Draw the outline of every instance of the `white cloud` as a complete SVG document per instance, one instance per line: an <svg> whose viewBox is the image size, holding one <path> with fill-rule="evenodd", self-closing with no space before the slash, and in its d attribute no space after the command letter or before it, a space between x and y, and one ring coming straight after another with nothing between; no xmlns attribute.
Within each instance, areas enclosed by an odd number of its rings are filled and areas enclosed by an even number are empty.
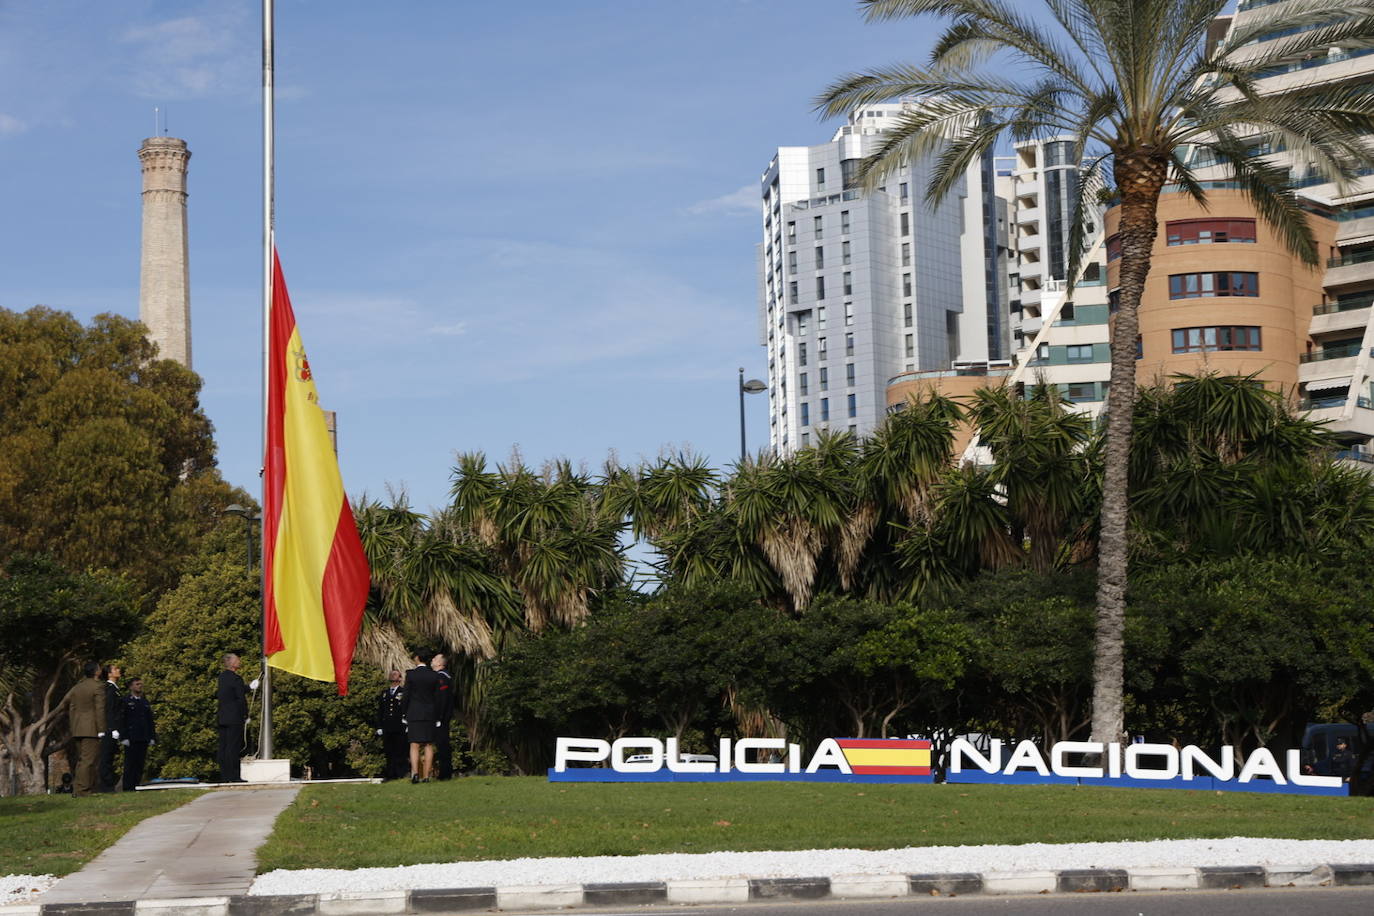
<svg viewBox="0 0 1374 916"><path fill-rule="evenodd" d="M452 324L440 325L436 325L429 328L426 333L430 335L443 336L458 336L467 333L467 322L457 322Z"/></svg>
<svg viewBox="0 0 1374 916"><path fill-rule="evenodd" d="M28 125L19 119L1 112L0 113L0 135L16 135L24 132L28 129Z"/></svg>
<svg viewBox="0 0 1374 916"><path fill-rule="evenodd" d="M126 29L120 37L121 42L133 47L135 52L128 64L134 91L142 97L165 100L202 97L252 85L251 46L244 38L246 22L240 9L225 7L203 15L192 15Z"/></svg>
<svg viewBox="0 0 1374 916"><path fill-rule="evenodd" d="M717 214L733 216L758 214L760 206L760 199L758 185L751 183L727 194L690 205L685 209L689 215L708 215Z"/></svg>

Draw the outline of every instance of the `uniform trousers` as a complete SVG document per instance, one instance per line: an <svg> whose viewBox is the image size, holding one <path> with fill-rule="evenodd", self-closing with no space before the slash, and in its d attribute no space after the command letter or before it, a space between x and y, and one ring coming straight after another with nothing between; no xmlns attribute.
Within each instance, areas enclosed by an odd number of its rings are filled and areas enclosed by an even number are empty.
<svg viewBox="0 0 1374 916"><path fill-rule="evenodd" d="M149 741L135 741L131 740L125 750L123 781L123 790L133 792L142 781L147 752L149 745Z"/></svg>
<svg viewBox="0 0 1374 916"><path fill-rule="evenodd" d="M74 739L76 750L76 759L73 777L73 797L91 796L97 787L97 770L100 753L101 739L96 737L80 737Z"/></svg>
<svg viewBox="0 0 1374 916"><path fill-rule="evenodd" d="M383 731L383 748L386 762L383 773L383 779L402 779L406 777L409 771L409 743L405 731Z"/></svg>
<svg viewBox="0 0 1374 916"><path fill-rule="evenodd" d="M218 762L221 782L236 782L241 780L240 769L240 760L243 748L243 725L219 725Z"/></svg>
<svg viewBox="0 0 1374 916"><path fill-rule="evenodd" d="M118 742L108 731L100 740L99 769L99 791L106 792L114 792L118 787L119 775L116 769L116 763L120 746Z"/></svg>

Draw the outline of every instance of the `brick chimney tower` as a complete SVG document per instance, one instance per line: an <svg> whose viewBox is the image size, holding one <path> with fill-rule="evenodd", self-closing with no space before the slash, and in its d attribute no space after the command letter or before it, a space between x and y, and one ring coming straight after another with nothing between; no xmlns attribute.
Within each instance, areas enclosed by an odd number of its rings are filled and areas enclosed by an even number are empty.
<svg viewBox="0 0 1374 916"><path fill-rule="evenodd" d="M142 167L142 236L140 290L140 319L148 329L150 338L158 345L160 358L173 359L191 368L190 304L187 242L187 202L186 179L190 152L184 140L167 136L156 136L144 140L138 154Z"/></svg>

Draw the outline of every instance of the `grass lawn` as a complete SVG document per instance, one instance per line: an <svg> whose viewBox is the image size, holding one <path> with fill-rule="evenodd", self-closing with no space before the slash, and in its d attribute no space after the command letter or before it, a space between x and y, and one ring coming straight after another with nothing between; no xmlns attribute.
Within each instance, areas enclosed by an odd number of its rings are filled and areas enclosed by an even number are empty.
<svg viewBox="0 0 1374 916"><path fill-rule="evenodd" d="M1200 791L1053 787L746 783L612 784L551 784L541 777L461 779L446 783L327 786L308 786L280 817L270 840L258 853L260 873L277 868L349 868L508 858L857 847L874 849L927 845L1138 840L1246 836L1310 839L1374 838L1374 799L1270 795Z"/></svg>
<svg viewBox="0 0 1374 916"><path fill-rule="evenodd" d="M143 819L178 807L202 793L188 790L125 792L75 799L68 795L24 796L0 799L0 874L40 874L65 875L77 870L112 844Z"/></svg>

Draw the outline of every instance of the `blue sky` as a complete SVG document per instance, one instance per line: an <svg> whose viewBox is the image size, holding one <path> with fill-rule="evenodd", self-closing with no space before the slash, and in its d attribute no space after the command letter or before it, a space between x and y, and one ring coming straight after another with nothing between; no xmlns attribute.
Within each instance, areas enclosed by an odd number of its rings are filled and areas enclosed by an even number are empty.
<svg viewBox="0 0 1374 916"><path fill-rule="evenodd" d="M517 445L530 463L561 456L596 469L612 451L625 463L688 447L723 465L738 454L736 369L766 375L756 333L754 247L759 231L754 188L775 147L823 142L835 126L818 122L809 102L833 77L850 69L923 56L932 25L911 22L866 25L849 0L588 0L507 4L278 0L278 247L322 399L340 414L340 459L351 496L404 489L421 510L445 501L454 452L478 450L503 460ZM139 141L152 133L154 106L168 110L170 132L192 148L189 213L195 369L205 378L203 404L216 426L221 466L228 480L256 491L259 460L260 69L258 3L239 0L0 0L0 307L21 310L40 303L88 318L102 311L138 314ZM753 395L747 409L752 448L765 442L766 398Z"/></svg>

